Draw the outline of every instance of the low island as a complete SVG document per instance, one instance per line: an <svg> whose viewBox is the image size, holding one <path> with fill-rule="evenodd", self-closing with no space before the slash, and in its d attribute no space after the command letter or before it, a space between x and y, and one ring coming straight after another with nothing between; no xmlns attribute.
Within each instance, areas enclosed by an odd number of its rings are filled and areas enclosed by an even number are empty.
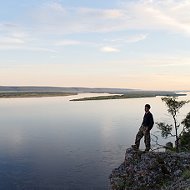
<svg viewBox="0 0 190 190"><path fill-rule="evenodd" d="M76 99L69 100L72 101L81 101L98 100L103 100L116 99L120 99L137 98L141 98L161 96L184 96L187 94L178 94L174 92L170 92L156 91L130 91L124 94L111 95L105 96L100 96L88 97Z"/></svg>

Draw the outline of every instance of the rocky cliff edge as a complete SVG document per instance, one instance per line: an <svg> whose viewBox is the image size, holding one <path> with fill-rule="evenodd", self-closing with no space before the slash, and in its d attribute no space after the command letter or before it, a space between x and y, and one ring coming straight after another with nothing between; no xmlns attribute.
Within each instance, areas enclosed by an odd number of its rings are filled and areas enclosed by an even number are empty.
<svg viewBox="0 0 190 190"><path fill-rule="evenodd" d="M185 153L163 152L149 152L145 153L141 151L136 151L130 148L126 150L125 159L123 163L117 168L113 170L110 176L110 184L112 190L190 190L190 153Z"/></svg>

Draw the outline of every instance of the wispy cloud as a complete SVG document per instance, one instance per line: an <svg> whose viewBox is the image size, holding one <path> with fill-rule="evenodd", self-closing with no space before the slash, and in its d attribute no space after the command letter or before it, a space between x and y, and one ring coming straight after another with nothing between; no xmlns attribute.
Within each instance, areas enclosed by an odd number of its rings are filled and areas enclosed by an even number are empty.
<svg viewBox="0 0 190 190"><path fill-rule="evenodd" d="M57 46L70 46L82 44L82 42L75 40L61 40L57 42L54 44Z"/></svg>
<svg viewBox="0 0 190 190"><path fill-rule="evenodd" d="M143 34L139 33L141 34L135 34L131 35L121 36L120 38L104 39L105 42L110 43L117 45L122 45L128 43L135 43L145 40L148 36L148 34Z"/></svg>
<svg viewBox="0 0 190 190"><path fill-rule="evenodd" d="M103 47L100 49L102 52L112 53L113 52L119 52L120 50L116 48L107 46Z"/></svg>
<svg viewBox="0 0 190 190"><path fill-rule="evenodd" d="M176 32L190 35L190 28L189 24L190 20L189 10L190 6L190 1L183 0L179 1L173 0L164 0L166 1L158 0L140 0L130 4L125 2L124 1L123 5L129 12L129 13L133 19L132 18L133 23L130 23L130 27L141 29L162 30L167 30L171 32Z"/></svg>
<svg viewBox="0 0 190 190"><path fill-rule="evenodd" d="M46 33L51 34L62 34L85 33L89 32L92 33L96 32L101 33L122 31L133 30L146 30L146 34L153 30L163 30L168 31L172 33L180 33L185 35L190 36L190 17L189 13L190 7L190 1L184 0L179 1L173 0L147 0L125 1L123 0L118 6L113 9L106 9L83 7L72 7L66 6L60 1L55 1L42 4L32 9L29 14L22 16L26 18L16 23L0 23L0 31L3 29L10 30L14 30L19 27L26 30L31 32L38 31L38 34L42 34ZM143 34L140 37L138 36L128 39L128 42L136 42L144 39L148 36Z"/></svg>
<svg viewBox="0 0 190 190"><path fill-rule="evenodd" d="M126 44L133 43L137 43L146 39L148 35L149 34L133 34L135 35L120 36L122 37L118 38L111 37L103 40L103 44L99 44L100 47L101 45L101 49L99 49L103 52L119 52Z"/></svg>
<svg viewBox="0 0 190 190"><path fill-rule="evenodd" d="M47 3L46 6L53 10L57 12L65 13L66 12L65 8L59 3L57 2L53 2L51 3Z"/></svg>
<svg viewBox="0 0 190 190"><path fill-rule="evenodd" d="M8 23L3 22L1 23L0 24L0 30L1 34L0 41L0 46L2 50L3 46L5 49L9 47L13 47L15 48L20 47L26 44L26 43L31 40L28 37L28 36L21 28L18 24Z"/></svg>
<svg viewBox="0 0 190 190"><path fill-rule="evenodd" d="M125 41L127 43L134 43L145 40L147 38L148 34L138 34L136 35L132 35L127 37Z"/></svg>
<svg viewBox="0 0 190 190"><path fill-rule="evenodd" d="M11 29L15 28L13 29L18 28L18 25L14 23L8 22L3 22L1 23L0 24L0 29L1 31Z"/></svg>
<svg viewBox="0 0 190 190"><path fill-rule="evenodd" d="M4 23L0 23L0 29L1 33L0 42L0 50L18 50L25 51L44 52L52 52L52 53L56 52L54 49L48 48L46 43L41 43L43 42L31 34L33 33L27 31L25 28L20 26L21 25L11 23L7 23L3 22Z"/></svg>
<svg viewBox="0 0 190 190"><path fill-rule="evenodd" d="M5 38L0 38L0 46L5 45L15 45L24 44L25 42L25 41L19 38L13 37L3 37Z"/></svg>
<svg viewBox="0 0 190 190"><path fill-rule="evenodd" d="M79 15L84 16L88 15L92 17L93 16L97 18L112 20L117 19L122 19L124 15L125 17L125 12L123 10L119 9L100 9L86 8L81 8L83 7L79 8L78 9L77 11Z"/></svg>
<svg viewBox="0 0 190 190"><path fill-rule="evenodd" d="M0 39L0 50L18 50L42 52L55 52L55 50L46 47L43 47L44 45L43 46L38 44L32 43L32 41L25 33L21 32L13 32L15 33L10 33L10 34L6 36L2 36Z"/></svg>
<svg viewBox="0 0 190 190"><path fill-rule="evenodd" d="M0 50L18 50L25 51L40 52L45 52L54 53L58 52L56 50L42 47L38 47L32 46L28 47L30 46L25 46L7 45L1 46L0 44Z"/></svg>
<svg viewBox="0 0 190 190"><path fill-rule="evenodd" d="M190 17L189 12L190 6L190 2L185 0L177 1L173 0L169 0L163 1L159 0L155 1L155 0L150 1L144 0L133 1L135 2L124 1L123 5L113 9L101 9L82 7L65 7L60 3L49 3L45 5L35 12L35 18L34 22L40 22L43 29L50 32L61 33L65 34L69 33L92 32L103 32L118 31L132 29L163 30L167 30L171 32L177 32L190 35Z"/></svg>

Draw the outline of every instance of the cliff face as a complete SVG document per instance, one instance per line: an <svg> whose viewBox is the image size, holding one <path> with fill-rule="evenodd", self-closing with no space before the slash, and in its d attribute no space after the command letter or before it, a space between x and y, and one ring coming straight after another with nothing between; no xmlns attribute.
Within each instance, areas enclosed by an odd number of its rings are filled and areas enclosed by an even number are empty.
<svg viewBox="0 0 190 190"><path fill-rule="evenodd" d="M158 189L167 190L185 190L190 189L190 153L184 153L162 152L151 152L145 153L141 151L135 151L131 148L126 150L125 159L123 163L117 168L113 170L110 176L111 189L114 190L160 190Z"/></svg>

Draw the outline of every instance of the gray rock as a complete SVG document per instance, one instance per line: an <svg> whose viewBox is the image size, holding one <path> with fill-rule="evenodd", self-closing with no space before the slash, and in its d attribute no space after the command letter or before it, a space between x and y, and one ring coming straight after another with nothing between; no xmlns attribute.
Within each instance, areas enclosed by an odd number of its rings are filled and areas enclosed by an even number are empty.
<svg viewBox="0 0 190 190"><path fill-rule="evenodd" d="M185 179L182 177L184 171L190 168L190 153L185 153L163 152L151 152L145 153L141 151L136 151L130 148L126 150L125 159L123 163L117 168L113 170L110 176L110 182L112 190L159 190L182 189L184 190L188 188L190 189L190 179Z"/></svg>

